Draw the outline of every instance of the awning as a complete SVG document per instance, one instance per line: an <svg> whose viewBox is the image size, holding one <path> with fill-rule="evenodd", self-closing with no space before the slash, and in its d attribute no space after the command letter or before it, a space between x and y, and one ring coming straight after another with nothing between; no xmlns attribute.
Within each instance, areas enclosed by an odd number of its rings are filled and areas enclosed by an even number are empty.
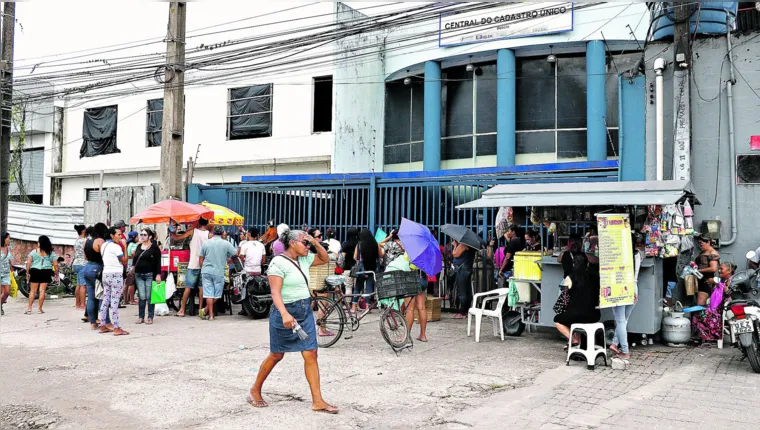
<svg viewBox="0 0 760 430"><path fill-rule="evenodd" d="M459 206L458 209L498 207L523 207L536 206L545 207L568 206L598 206L661 205L674 204L687 195L692 195L689 181L629 181L627 182L567 183L508 185L498 185L483 193L481 198Z"/></svg>

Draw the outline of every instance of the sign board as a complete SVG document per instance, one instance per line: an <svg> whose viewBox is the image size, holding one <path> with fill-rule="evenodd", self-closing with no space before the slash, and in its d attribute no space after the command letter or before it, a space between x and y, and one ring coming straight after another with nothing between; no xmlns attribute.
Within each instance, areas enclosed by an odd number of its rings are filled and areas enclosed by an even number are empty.
<svg viewBox="0 0 760 430"><path fill-rule="evenodd" d="M630 221L628 214L597 214L599 241L600 293L600 308L606 308L633 304L635 299L634 267Z"/></svg>
<svg viewBox="0 0 760 430"><path fill-rule="evenodd" d="M478 43L493 40L526 37L568 31L572 31L574 14L573 2L521 2L519 3L507 3L502 6L494 7L476 11L461 13L449 13L441 14L439 21L439 46L453 46L471 43Z"/></svg>

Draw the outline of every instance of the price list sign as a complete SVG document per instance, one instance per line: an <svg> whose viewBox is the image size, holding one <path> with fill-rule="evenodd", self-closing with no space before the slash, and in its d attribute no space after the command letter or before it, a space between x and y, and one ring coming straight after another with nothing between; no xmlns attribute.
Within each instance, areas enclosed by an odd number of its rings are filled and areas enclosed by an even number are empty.
<svg viewBox="0 0 760 430"><path fill-rule="evenodd" d="M633 304L635 299L634 269L630 221L628 214L597 214L599 242L600 290L600 308L606 308Z"/></svg>

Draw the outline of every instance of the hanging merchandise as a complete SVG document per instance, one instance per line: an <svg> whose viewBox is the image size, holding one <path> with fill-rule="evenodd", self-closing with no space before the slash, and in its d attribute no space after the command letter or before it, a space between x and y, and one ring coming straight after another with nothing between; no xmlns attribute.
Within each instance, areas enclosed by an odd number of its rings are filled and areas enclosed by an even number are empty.
<svg viewBox="0 0 760 430"><path fill-rule="evenodd" d="M501 207L497 213L495 220L495 228L497 237L502 237L506 233L509 223L508 217L511 216L511 208Z"/></svg>
<svg viewBox="0 0 760 430"><path fill-rule="evenodd" d="M540 220L538 216L537 210L535 207L531 207L530 212L531 212L530 219L531 223L535 226L539 226L540 224Z"/></svg>

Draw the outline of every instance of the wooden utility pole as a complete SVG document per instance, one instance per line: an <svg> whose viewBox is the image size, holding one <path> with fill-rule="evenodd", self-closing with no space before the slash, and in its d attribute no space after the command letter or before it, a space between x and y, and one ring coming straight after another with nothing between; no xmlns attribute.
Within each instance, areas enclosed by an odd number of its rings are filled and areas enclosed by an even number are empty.
<svg viewBox="0 0 760 430"><path fill-rule="evenodd" d="M159 199L164 200L170 198L182 198L182 175L184 132L184 78L185 58L186 2L170 2L167 38L167 55L164 76L164 88L160 175L160 184Z"/></svg>
<svg viewBox="0 0 760 430"><path fill-rule="evenodd" d="M2 46L0 50L0 169L0 231L7 231L8 215L8 200L10 179L9 175L11 127L13 99L12 95L13 77L13 59L15 16L15 3L6 1L4 4L2 24Z"/></svg>
<svg viewBox="0 0 760 430"><path fill-rule="evenodd" d="M682 70L688 68L690 60L690 25L691 7L692 3L688 2L674 2L673 5L674 10L673 13L675 19L674 28L674 43L676 47L676 58L675 64L676 70Z"/></svg>

